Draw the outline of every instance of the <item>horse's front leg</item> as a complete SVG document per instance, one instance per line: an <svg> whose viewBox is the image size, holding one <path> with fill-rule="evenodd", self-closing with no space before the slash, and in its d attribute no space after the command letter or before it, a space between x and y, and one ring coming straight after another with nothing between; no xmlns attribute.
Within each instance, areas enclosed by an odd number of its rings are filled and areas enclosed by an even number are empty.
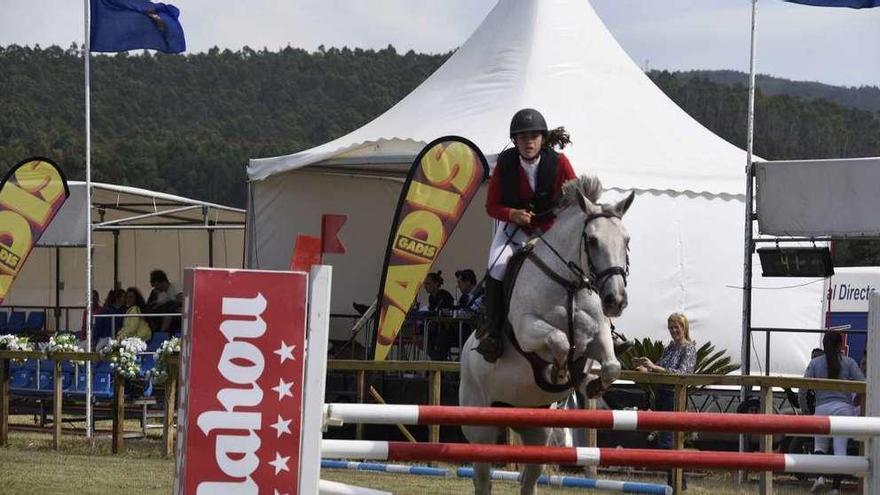
<svg viewBox="0 0 880 495"><path fill-rule="evenodd" d="M609 320L603 317L599 322L599 329L593 340L589 344L587 350L589 355L594 359L600 363L601 369L598 383L587 384L586 395L590 397L594 397L599 395L610 387L613 382L619 378L620 374L621 366L615 355Z"/></svg>
<svg viewBox="0 0 880 495"><path fill-rule="evenodd" d="M551 374L551 379L557 383L565 381L567 373L567 359L571 345L567 336L562 330L548 323L543 319L532 315L525 315L521 320L521 328L528 330L517 332L516 336L524 352L534 352L539 353L545 349L549 352L552 357L555 372Z"/></svg>

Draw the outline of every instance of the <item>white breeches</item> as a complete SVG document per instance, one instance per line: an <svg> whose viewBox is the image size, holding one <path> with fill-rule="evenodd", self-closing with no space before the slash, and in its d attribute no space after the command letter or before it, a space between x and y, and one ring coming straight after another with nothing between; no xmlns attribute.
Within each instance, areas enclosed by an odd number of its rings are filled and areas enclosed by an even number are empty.
<svg viewBox="0 0 880 495"><path fill-rule="evenodd" d="M849 438L837 436L833 437L826 437L816 436L814 439L814 451L820 451L826 454L831 454L831 444L833 438L833 452L835 456L843 455L847 455L847 446ZM858 411L856 407L848 403L837 401L825 403L816 406L815 414L823 416L856 416Z"/></svg>
<svg viewBox="0 0 880 495"><path fill-rule="evenodd" d="M522 248L529 239L528 235L514 224L500 221L496 223L495 234L489 252L488 266L489 270L489 275L494 279L502 282L506 271L508 262L515 252Z"/></svg>

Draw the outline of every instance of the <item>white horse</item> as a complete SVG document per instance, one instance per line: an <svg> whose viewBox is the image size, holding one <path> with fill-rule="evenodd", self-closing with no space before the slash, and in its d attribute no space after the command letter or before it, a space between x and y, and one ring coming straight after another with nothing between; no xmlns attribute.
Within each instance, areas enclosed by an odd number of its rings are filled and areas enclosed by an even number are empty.
<svg viewBox="0 0 880 495"><path fill-rule="evenodd" d="M608 317L619 316L627 304L626 281L628 270L628 235L620 220L632 202L634 193L616 205L595 204L601 192L601 183L594 177L582 176L565 184L555 224L548 232L530 242L531 249L518 274L510 299L508 315L514 339L504 330L504 354L494 363L487 362L477 353L475 336L471 335L464 346L461 361L460 406L548 407L568 397L575 388L592 397L601 393L619 376L620 365L615 356ZM463 433L470 443L493 444L502 441L503 427L463 426ZM488 495L491 491L490 464L475 463L473 480L476 495ZM551 432L549 428L516 429L525 445L546 445ZM532 495L543 465L529 465L523 470L521 494ZM593 362L598 362L601 367L600 376L587 378Z"/></svg>

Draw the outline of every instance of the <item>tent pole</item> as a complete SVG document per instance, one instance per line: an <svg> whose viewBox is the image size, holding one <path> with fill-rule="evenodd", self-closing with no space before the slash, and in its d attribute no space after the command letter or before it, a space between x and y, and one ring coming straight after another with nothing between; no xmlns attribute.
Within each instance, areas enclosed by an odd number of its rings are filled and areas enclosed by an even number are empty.
<svg viewBox="0 0 880 495"><path fill-rule="evenodd" d="M60 248L56 246L55 249L55 306L54 310L55 330L56 332L60 330L60 318L61 314L60 303L60 286L61 282L60 267L61 261Z"/></svg>
<svg viewBox="0 0 880 495"><path fill-rule="evenodd" d="M208 228L208 267L214 267L214 229Z"/></svg>
<svg viewBox="0 0 880 495"><path fill-rule="evenodd" d="M741 372L745 375L750 374L750 364L752 285L753 251L754 245L753 234L753 166L754 123L756 68L755 60L756 56L756 32L757 0L752 0L750 51L750 64L748 104L747 154L746 175L744 238L743 283L742 325ZM746 400L750 388L744 385L741 390L741 403ZM746 448L744 435L739 435L739 451L744 452ZM740 471L741 479L744 473Z"/></svg>
<svg viewBox="0 0 880 495"><path fill-rule="evenodd" d="M119 271L119 237L120 233L119 230L113 230L113 242L114 240L113 249L113 290L120 288Z"/></svg>
<svg viewBox="0 0 880 495"><path fill-rule="evenodd" d="M90 126L90 0L84 0L84 50L83 54L84 62L85 106L85 170L87 218L86 243L86 351L92 352L92 253L91 190L91 155ZM92 371L91 362L87 361L86 366L86 423L85 432L87 439L92 437L92 419L93 414L92 405Z"/></svg>

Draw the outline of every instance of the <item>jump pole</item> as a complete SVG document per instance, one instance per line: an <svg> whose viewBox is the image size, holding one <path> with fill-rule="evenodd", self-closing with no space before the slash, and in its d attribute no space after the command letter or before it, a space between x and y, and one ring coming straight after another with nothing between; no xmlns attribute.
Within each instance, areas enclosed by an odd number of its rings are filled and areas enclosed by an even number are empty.
<svg viewBox="0 0 880 495"><path fill-rule="evenodd" d="M344 459L363 459L393 461L438 461L458 464L473 462L640 467L663 469L686 467L690 469L767 471L830 474L857 474L869 472L869 458L854 456L823 456L788 454L746 453L703 451L680 451L636 449L576 448L560 447L425 443L413 444L402 442L342 440L322 440L321 457Z"/></svg>
<svg viewBox="0 0 880 495"><path fill-rule="evenodd" d="M448 477L452 474L448 469L436 468L424 466L371 463L323 459L321 462L321 469L341 469L399 474L439 477Z"/></svg>
<svg viewBox="0 0 880 495"><path fill-rule="evenodd" d="M613 481L577 477L540 475L537 484L554 486L619 492L658 495L672 495L672 488L666 485L648 483ZM520 482L521 472L512 471L490 470L490 479L495 480ZM473 468L463 467L456 470L457 477L471 478L475 475Z"/></svg>
<svg viewBox="0 0 880 495"><path fill-rule="evenodd" d="M830 435L860 437L880 436L880 417L805 416L676 412L507 408L404 405L354 404L326 404L325 409L325 424L354 423L423 425L462 425L477 426L586 428L625 431L676 431L762 434L785 433L808 435Z"/></svg>

